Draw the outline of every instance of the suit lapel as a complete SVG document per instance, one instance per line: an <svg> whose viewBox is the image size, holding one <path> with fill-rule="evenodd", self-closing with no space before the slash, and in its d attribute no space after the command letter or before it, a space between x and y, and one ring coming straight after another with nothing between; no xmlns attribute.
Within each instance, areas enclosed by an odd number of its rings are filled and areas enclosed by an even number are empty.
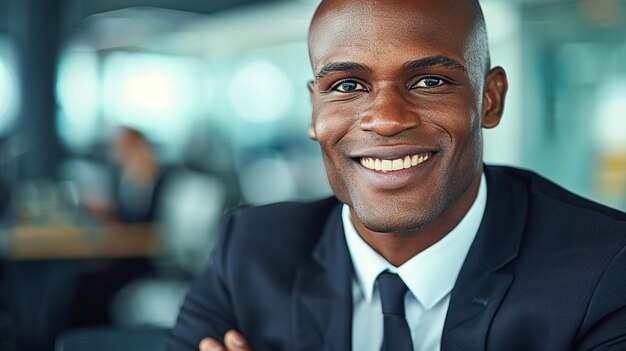
<svg viewBox="0 0 626 351"><path fill-rule="evenodd" d="M500 173L500 171L486 166L485 171L488 187L487 205L480 228L467 256L451 295L449 308L444 326L441 349L445 351L459 350L482 350L486 348L488 332L497 311L509 288L514 279L510 263L517 257L524 229L528 199L525 187L520 183Z"/></svg>
<svg viewBox="0 0 626 351"><path fill-rule="evenodd" d="M352 294L352 264L344 237L341 215L341 207L339 203L333 210L330 215L321 238L314 250L310 261L299 270L296 277L293 296L294 326L294 342L297 350L333 350L338 351L351 349Z"/></svg>

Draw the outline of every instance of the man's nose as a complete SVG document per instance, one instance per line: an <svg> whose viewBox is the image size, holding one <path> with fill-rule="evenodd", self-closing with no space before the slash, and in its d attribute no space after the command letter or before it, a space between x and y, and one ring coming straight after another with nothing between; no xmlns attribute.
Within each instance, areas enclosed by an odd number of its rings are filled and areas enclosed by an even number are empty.
<svg viewBox="0 0 626 351"><path fill-rule="evenodd" d="M401 92L390 90L382 91L372 97L374 98L361 116L360 121L360 129L367 131L371 131L383 136L393 136L405 130L418 127L421 122L420 118L416 109L407 98Z"/></svg>

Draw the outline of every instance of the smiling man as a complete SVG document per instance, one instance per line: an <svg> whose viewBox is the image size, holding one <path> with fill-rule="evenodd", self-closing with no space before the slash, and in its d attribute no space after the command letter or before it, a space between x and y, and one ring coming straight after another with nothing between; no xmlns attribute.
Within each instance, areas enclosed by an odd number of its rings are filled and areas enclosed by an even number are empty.
<svg viewBox="0 0 626 351"><path fill-rule="evenodd" d="M309 51L315 78L309 85L313 109L309 136L320 144L327 174L336 197L312 203L287 203L235 210L225 221L211 266L192 286L170 339L170 350L379 350L392 351L415 350L625 350L626 342L626 214L584 200L530 172L509 168L482 166L482 128L495 128L501 117L508 83L503 68L491 68L483 16L476 0L324 0L318 7L309 30Z"/></svg>

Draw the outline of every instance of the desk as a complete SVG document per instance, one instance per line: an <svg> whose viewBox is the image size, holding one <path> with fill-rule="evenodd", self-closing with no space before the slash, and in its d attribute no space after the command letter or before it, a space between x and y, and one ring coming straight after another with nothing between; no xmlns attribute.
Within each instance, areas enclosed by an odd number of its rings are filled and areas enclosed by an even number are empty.
<svg viewBox="0 0 626 351"><path fill-rule="evenodd" d="M158 227L154 224L109 224L104 226L83 227L68 225L43 226L21 225L9 229L5 239L4 258L9 261L36 260L75 259L145 257L157 256L160 252L158 236Z"/></svg>

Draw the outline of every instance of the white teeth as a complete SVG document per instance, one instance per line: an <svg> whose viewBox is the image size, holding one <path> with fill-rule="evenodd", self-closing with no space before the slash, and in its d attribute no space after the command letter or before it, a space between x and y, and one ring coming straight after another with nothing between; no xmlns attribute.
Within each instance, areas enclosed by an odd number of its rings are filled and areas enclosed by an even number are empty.
<svg viewBox="0 0 626 351"><path fill-rule="evenodd" d="M424 162L430 158L433 155L429 153L424 153L418 155L406 156L402 158L392 160L388 160L373 158L361 158L360 162L363 167L374 170L378 171L387 172L396 171L413 167L418 165Z"/></svg>
<svg viewBox="0 0 626 351"><path fill-rule="evenodd" d="M406 169L411 167L412 166L411 162L411 158L410 156L406 156L404 159L404 167L402 168Z"/></svg>
<svg viewBox="0 0 626 351"><path fill-rule="evenodd" d="M392 170L396 171L397 170L403 169L404 167L403 159L397 159L392 161Z"/></svg>
<svg viewBox="0 0 626 351"><path fill-rule="evenodd" d="M392 171L392 161L390 160L381 160L381 169L383 172Z"/></svg>

